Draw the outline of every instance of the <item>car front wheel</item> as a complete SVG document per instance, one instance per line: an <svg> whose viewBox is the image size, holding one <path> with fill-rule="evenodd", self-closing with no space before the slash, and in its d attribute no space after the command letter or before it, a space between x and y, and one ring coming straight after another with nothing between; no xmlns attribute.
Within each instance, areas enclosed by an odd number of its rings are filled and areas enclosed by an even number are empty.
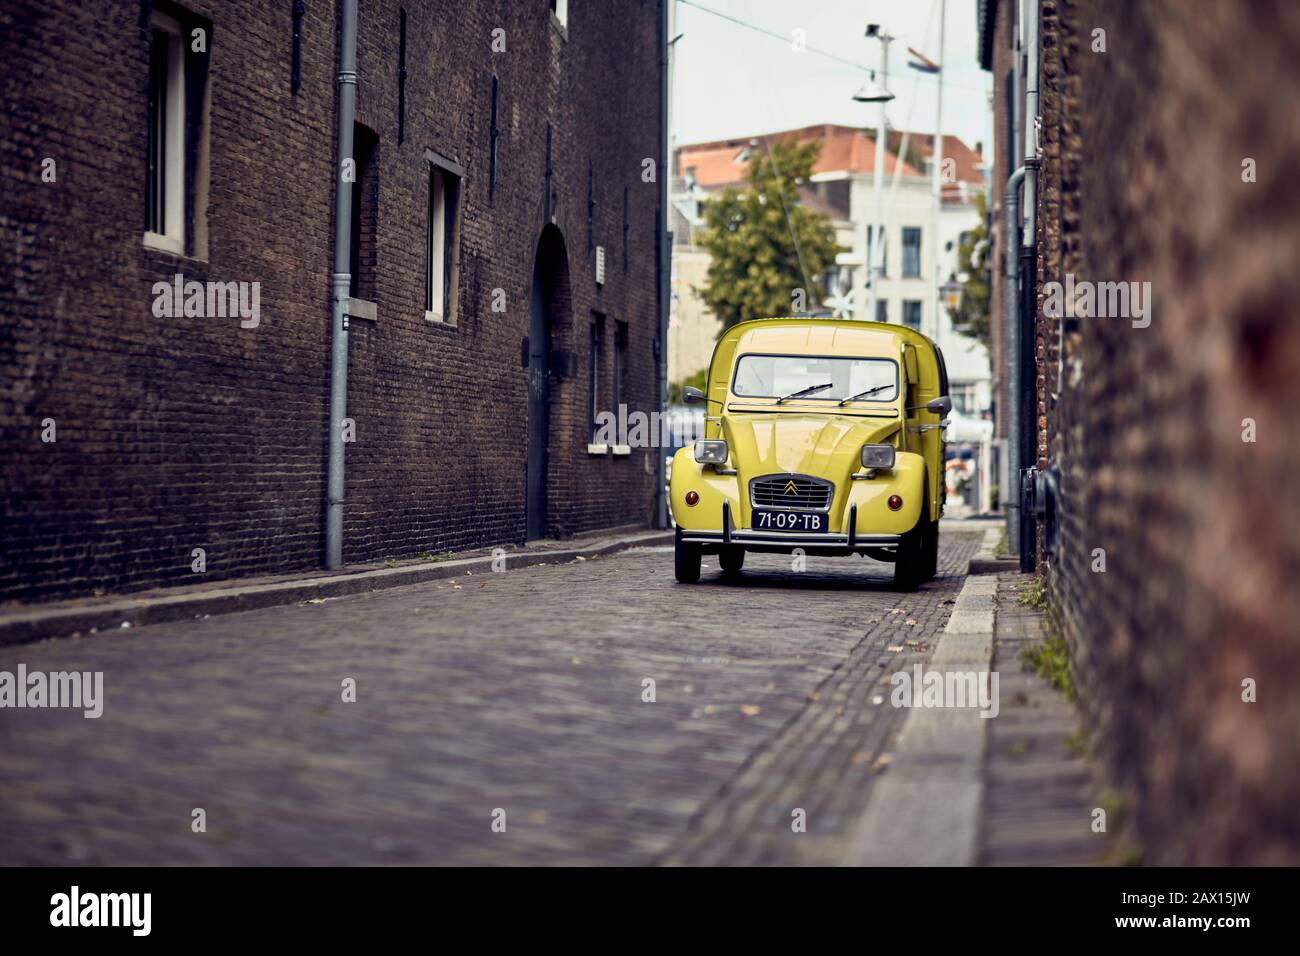
<svg viewBox="0 0 1300 956"><path fill-rule="evenodd" d="M702 551L700 545L685 543L681 540L681 533L679 528L675 545L675 576L677 581L681 583L696 583L700 579Z"/></svg>
<svg viewBox="0 0 1300 956"><path fill-rule="evenodd" d="M930 525L928 518L928 509L923 505L920 517L915 527L903 535L897 549L894 578L894 586L900 590L909 591L916 590L927 577L930 565L930 557L928 544ZM935 545L937 553L937 535L935 535Z"/></svg>
<svg viewBox="0 0 1300 956"><path fill-rule="evenodd" d="M925 560L925 576L927 580L937 576L937 568L939 544L939 521L927 522L924 542Z"/></svg>

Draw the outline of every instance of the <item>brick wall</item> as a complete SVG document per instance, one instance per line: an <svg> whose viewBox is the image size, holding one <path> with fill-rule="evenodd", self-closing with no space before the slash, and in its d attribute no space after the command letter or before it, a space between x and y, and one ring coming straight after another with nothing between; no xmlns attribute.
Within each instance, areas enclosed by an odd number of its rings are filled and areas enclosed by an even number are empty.
<svg viewBox="0 0 1300 956"><path fill-rule="evenodd" d="M338 26L335 3L308 1L303 26L301 89L290 93L291 2L193 0L180 8L210 20L210 165L206 256L189 259L143 247L150 4L84 0L20 0L0 10L0 314L3 541L0 599L29 599L193 581L191 550L206 548L208 578L313 568L321 562L326 451ZM372 291L377 320L350 322L349 416L356 421L356 442L348 445L344 560L366 562L462 547L517 542L523 539L528 381L520 363L534 259L543 226L546 123L553 124L555 223L565 240L571 294L568 315L554 331L554 348L577 353L579 371L552 390L550 527L559 535L647 521L651 488L644 450L619 459L587 457L586 330L593 308L615 321L629 323L628 401L644 409L654 402L654 229L657 185L641 181L642 158L659 156L656 2L576 4L563 31L543 3L366 0L359 23L357 120L379 135ZM457 326L437 326L423 318L428 149L462 165ZM260 282L261 324L248 330L232 319L156 319L151 312L152 285L181 271L187 279ZM586 241L588 163L594 171L594 236L608 251L606 283L597 288ZM403 6L408 17L405 137L398 143L398 23ZM499 78L497 187L488 199L489 111L493 73ZM621 268L623 186L629 188L629 268ZM57 160L57 182L41 182L43 157ZM46 418L57 421L57 442L39 440ZM495 288L505 290L507 312L490 309ZM505 29L506 52L490 48L496 27Z"/></svg>
<svg viewBox="0 0 1300 956"><path fill-rule="evenodd" d="M1040 280L1151 281L1154 302L1148 329L1122 319L1080 319L1059 328L1039 310L1040 461L1062 471L1060 553L1046 567L1063 619L1094 738L1133 798L1145 863L1300 863L1300 693L1300 588L1300 497L1295 492L1300 456L1295 410L1300 404L1300 269L1300 189L1294 183L1294 159L1300 148L1300 6L1281 2L1045 0L1043 4L1043 163L1038 247ZM1242 680L1257 681L1258 702L1242 702ZM1242 182L1242 161L1257 161L1258 181ZM1258 442L1242 442L1244 418L1256 422ZM1096 28L1106 30L1107 53L1091 51ZM1095 571L1095 548L1105 551L1105 573Z"/></svg>

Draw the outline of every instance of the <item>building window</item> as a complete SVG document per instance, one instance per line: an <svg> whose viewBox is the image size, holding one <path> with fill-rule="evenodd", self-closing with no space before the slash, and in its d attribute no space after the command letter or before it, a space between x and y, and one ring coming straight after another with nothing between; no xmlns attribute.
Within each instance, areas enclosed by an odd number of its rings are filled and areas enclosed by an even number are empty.
<svg viewBox="0 0 1300 956"><path fill-rule="evenodd" d="M146 246L174 253L207 256L206 208L208 199L207 92L207 66L212 33L210 21L176 12L171 14L155 11L150 16L149 52L146 210L144 240Z"/></svg>
<svg viewBox="0 0 1300 956"><path fill-rule="evenodd" d="M426 283L425 310L427 319L454 324L456 304L456 260L457 218L460 177L450 170L431 162L429 168L427 227Z"/></svg>
<svg viewBox="0 0 1300 956"><path fill-rule="evenodd" d="M951 383L949 393L952 400L954 409L965 416L976 416L979 411L976 406L976 385L972 383Z"/></svg>
<svg viewBox="0 0 1300 956"><path fill-rule="evenodd" d="M875 320L880 323L888 323L888 300L884 299L878 299Z"/></svg>
<svg viewBox="0 0 1300 956"><path fill-rule="evenodd" d="M595 444L598 431L597 416L601 410L599 398L601 357L604 337L604 315L594 314L590 325L589 336L589 425L590 443Z"/></svg>
<svg viewBox="0 0 1300 956"><path fill-rule="evenodd" d="M917 300L906 300L902 303L903 311L903 324L908 327L919 331L921 327L921 313L922 303Z"/></svg>
<svg viewBox="0 0 1300 956"><path fill-rule="evenodd" d="M615 326L615 346L613 376L613 408L617 414L620 408L628 403L625 392L627 380L627 364L629 335L627 322L618 321Z"/></svg>
<svg viewBox="0 0 1300 956"><path fill-rule="evenodd" d="M888 274L887 265L887 243L883 225L874 229L868 228L867 233L867 260L868 266L867 275L869 283L871 274L870 268L874 260L874 243L876 238L881 239L880 254L880 261L874 264L879 268L879 275L886 278Z"/></svg>
<svg viewBox="0 0 1300 956"><path fill-rule="evenodd" d="M568 0L549 0L549 5L551 11L559 22L561 26L567 27Z"/></svg>
<svg viewBox="0 0 1300 956"><path fill-rule="evenodd" d="M902 267L903 278L918 278L921 274L921 229L916 227L905 227L902 231L902 248L903 252Z"/></svg>
<svg viewBox="0 0 1300 956"><path fill-rule="evenodd" d="M491 85L490 134L489 172L488 176L489 202L494 198L498 164L498 140L499 136L498 119L498 105L499 83L498 79L494 74Z"/></svg>
<svg viewBox="0 0 1300 956"><path fill-rule="evenodd" d="M591 252L595 249L594 238L594 213L596 204L594 194L594 163L589 159L587 191L587 252Z"/></svg>
<svg viewBox="0 0 1300 956"><path fill-rule="evenodd" d="M350 297L374 302L375 297L374 282L377 248L378 167L378 136L374 131L360 124L354 124L353 149L354 165L353 169L350 250Z"/></svg>

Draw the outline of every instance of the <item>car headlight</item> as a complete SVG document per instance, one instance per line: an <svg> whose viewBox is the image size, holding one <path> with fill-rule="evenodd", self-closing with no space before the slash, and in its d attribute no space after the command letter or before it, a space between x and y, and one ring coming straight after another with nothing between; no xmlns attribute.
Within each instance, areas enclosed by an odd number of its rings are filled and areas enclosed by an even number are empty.
<svg viewBox="0 0 1300 956"><path fill-rule="evenodd" d="M864 468L875 469L892 469L895 463L895 448L888 444L865 444L861 450L861 463Z"/></svg>
<svg viewBox="0 0 1300 956"><path fill-rule="evenodd" d="M728 447L725 440L699 440L694 443L694 454L696 462L702 464L725 464L728 457Z"/></svg>

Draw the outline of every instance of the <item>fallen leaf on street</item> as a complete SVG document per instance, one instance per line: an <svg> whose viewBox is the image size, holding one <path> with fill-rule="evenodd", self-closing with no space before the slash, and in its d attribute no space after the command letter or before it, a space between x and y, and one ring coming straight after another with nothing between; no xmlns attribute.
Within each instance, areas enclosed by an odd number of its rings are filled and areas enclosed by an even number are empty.
<svg viewBox="0 0 1300 956"><path fill-rule="evenodd" d="M742 705L740 708L741 713L747 716L755 716L759 714L762 709L756 705Z"/></svg>

